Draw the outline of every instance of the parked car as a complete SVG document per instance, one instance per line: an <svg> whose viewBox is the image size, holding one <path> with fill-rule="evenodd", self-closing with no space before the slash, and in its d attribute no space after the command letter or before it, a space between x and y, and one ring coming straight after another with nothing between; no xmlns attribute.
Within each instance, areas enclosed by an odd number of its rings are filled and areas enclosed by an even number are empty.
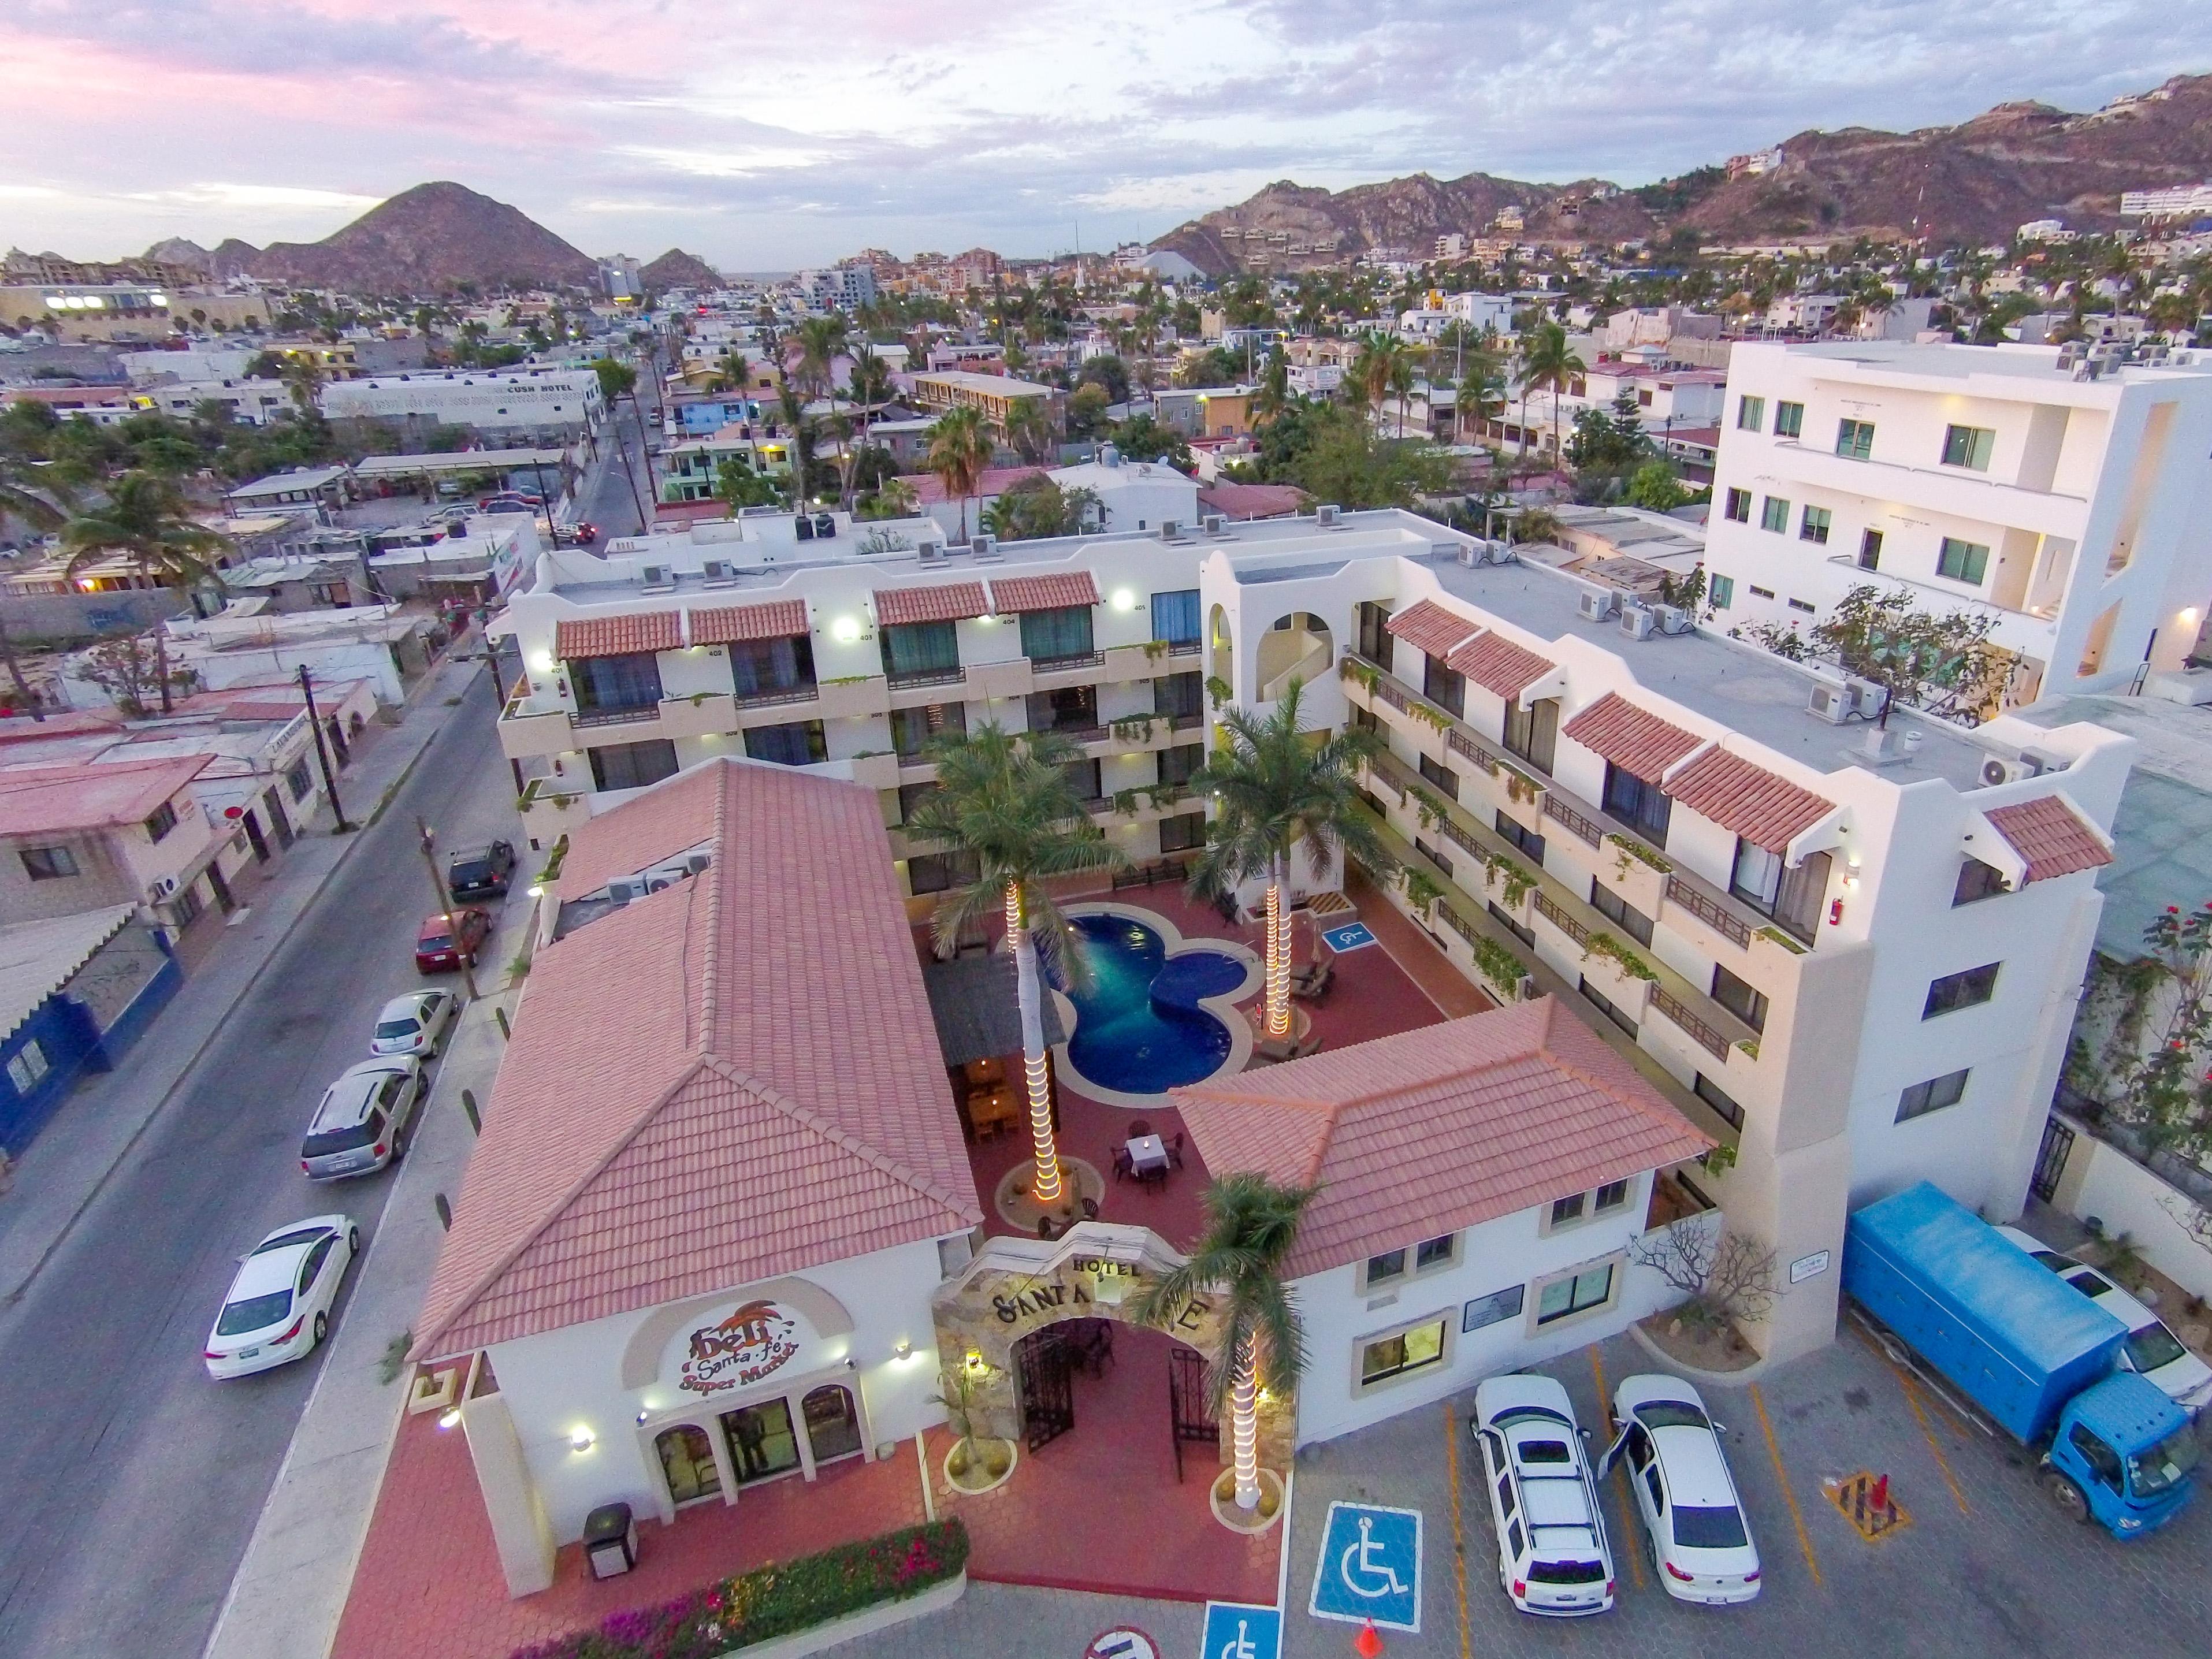
<svg viewBox="0 0 2212 1659"><path fill-rule="evenodd" d="M532 509L544 507L544 500L541 495L518 490L501 490L480 498L477 504L480 510L489 511L498 503L514 502Z"/></svg>
<svg viewBox="0 0 2212 1659"><path fill-rule="evenodd" d="M325 1339L331 1312L344 1274L361 1249L358 1228L343 1213L317 1216L271 1231L242 1259L204 1349L204 1361L210 1376L222 1381L270 1369L303 1357Z"/></svg>
<svg viewBox="0 0 2212 1659"><path fill-rule="evenodd" d="M1641 1522L1648 1558L1661 1586L1675 1599L1711 1605L1730 1605L1755 1600L1760 1590L1761 1565L1712 1422L1696 1389L1673 1376L1645 1373L1624 1378L1614 1391L1613 1413L1620 1431L1599 1465L1601 1480L1617 1459L1626 1458L1637 1517Z"/></svg>
<svg viewBox="0 0 2212 1659"><path fill-rule="evenodd" d="M518 514L532 514L540 511L538 507L525 501L512 499L494 499L481 505L480 511L486 515Z"/></svg>
<svg viewBox="0 0 2212 1659"><path fill-rule="evenodd" d="M454 901L502 896L507 892L517 857L512 843L501 839L485 845L453 852L448 856L447 884L450 896Z"/></svg>
<svg viewBox="0 0 2212 1659"><path fill-rule="evenodd" d="M1539 1374L1512 1374L1489 1378L1478 1385L1471 1430L1481 1455L1498 1554L1498 1583L1519 1611L1552 1616L1580 1616L1605 1612L1613 1605L1616 1582L1596 1488L1571 1403L1561 1383Z"/></svg>
<svg viewBox="0 0 2212 1659"><path fill-rule="evenodd" d="M387 1002L379 1014L371 1045L373 1055L411 1055L427 1058L436 1054L459 1011L459 1000L451 991L427 990L404 994Z"/></svg>
<svg viewBox="0 0 2212 1659"><path fill-rule="evenodd" d="M2190 1352L2150 1309L2100 1270L2053 1249L2018 1228L1999 1226L1996 1232L2122 1321L2129 1331L2120 1353L2122 1365L2143 1376L2185 1411L2195 1416L2212 1402L2212 1367Z"/></svg>
<svg viewBox="0 0 2212 1659"><path fill-rule="evenodd" d="M552 537L556 546L586 546L593 544L598 539L599 532L597 526L590 521L580 521L573 525L556 525Z"/></svg>
<svg viewBox="0 0 2212 1659"><path fill-rule="evenodd" d="M422 1063L413 1055L398 1054L375 1059L352 1066L326 1089L313 1115L301 1147L301 1170L313 1180L332 1180L375 1172L404 1155L423 1085Z"/></svg>
<svg viewBox="0 0 2212 1659"><path fill-rule="evenodd" d="M478 951L490 932L490 914L478 906L458 907L450 916L442 913L428 917L420 929L415 955L417 969L423 973L458 970L465 960L473 967Z"/></svg>

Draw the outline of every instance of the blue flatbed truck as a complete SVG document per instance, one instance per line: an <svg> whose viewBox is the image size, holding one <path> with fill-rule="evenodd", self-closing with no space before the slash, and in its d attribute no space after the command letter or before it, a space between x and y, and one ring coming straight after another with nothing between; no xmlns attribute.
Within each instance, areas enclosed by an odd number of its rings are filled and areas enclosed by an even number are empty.
<svg viewBox="0 0 2212 1659"><path fill-rule="evenodd" d="M2171 1519L2190 1498L2198 1447L2188 1417L2155 1386L2119 1365L2126 1327L1931 1184L1923 1182L1852 1212L1845 1233L1842 1288L1879 1327L1990 1422L2039 1454L2039 1476L2051 1497L2079 1521L2095 1520L2121 1540L2142 1536Z"/></svg>

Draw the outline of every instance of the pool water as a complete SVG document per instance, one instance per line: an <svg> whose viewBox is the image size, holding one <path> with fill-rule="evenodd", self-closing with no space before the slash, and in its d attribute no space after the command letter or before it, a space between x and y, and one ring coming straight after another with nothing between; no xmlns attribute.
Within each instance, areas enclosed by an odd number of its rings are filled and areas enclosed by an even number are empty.
<svg viewBox="0 0 2212 1659"><path fill-rule="evenodd" d="M1089 971L1082 988L1067 991L1079 1015L1068 1056L1083 1077L1105 1088L1134 1094L1157 1093L1209 1077L1225 1063L1231 1049L1231 1030L1221 1020L1197 1006L1200 998L1237 990L1247 975L1244 962L1221 951L1195 948L1169 958L1159 933L1126 916L1093 914L1073 920Z"/></svg>

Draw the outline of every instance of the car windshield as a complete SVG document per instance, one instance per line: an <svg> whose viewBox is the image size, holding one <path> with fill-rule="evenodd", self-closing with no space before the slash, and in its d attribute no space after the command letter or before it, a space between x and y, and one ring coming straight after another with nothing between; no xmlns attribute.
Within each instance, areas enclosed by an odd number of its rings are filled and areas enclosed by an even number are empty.
<svg viewBox="0 0 2212 1659"><path fill-rule="evenodd" d="M2155 1322L2130 1334L2125 1345L2130 1364L2136 1371L2145 1373L2154 1371L2185 1357L2187 1351L2164 1323Z"/></svg>
<svg viewBox="0 0 2212 1659"><path fill-rule="evenodd" d="M1681 1547L1713 1550L1740 1548L1748 1544L1747 1534L1740 1513L1734 1506L1680 1506L1673 1511L1673 1531L1675 1542Z"/></svg>
<svg viewBox="0 0 2212 1659"><path fill-rule="evenodd" d="M323 1237L325 1231L319 1226L290 1231L270 1237L257 1247L252 1254L257 1255L276 1249L289 1248L313 1243Z"/></svg>
<svg viewBox="0 0 2212 1659"><path fill-rule="evenodd" d="M2192 1429L2185 1425L2155 1446L2128 1457L2130 1490L2140 1497L2162 1493L2183 1481L2199 1460L2201 1450Z"/></svg>
<svg viewBox="0 0 2212 1659"><path fill-rule="evenodd" d="M414 1036L420 1029L418 1023L413 1016L380 1022L375 1029L375 1036L380 1039L395 1039Z"/></svg>
<svg viewBox="0 0 2212 1659"><path fill-rule="evenodd" d="M492 874L491 864L488 856L479 855L462 860L456 860L451 867L451 878L454 884L465 884L489 879Z"/></svg>
<svg viewBox="0 0 2212 1659"><path fill-rule="evenodd" d="M437 951L449 949L453 942L450 933L443 932L425 934L418 942L418 949L426 951Z"/></svg>
<svg viewBox="0 0 2212 1659"><path fill-rule="evenodd" d="M260 1330L280 1322L290 1310L293 1296L289 1290L280 1289L267 1294L227 1304L222 1310L216 1326L217 1335L234 1335Z"/></svg>
<svg viewBox="0 0 2212 1659"><path fill-rule="evenodd" d="M1556 1585L1577 1585L1602 1582L1607 1575L1603 1563L1599 1561L1540 1561L1530 1564L1527 1576L1529 1582Z"/></svg>
<svg viewBox="0 0 2212 1659"><path fill-rule="evenodd" d="M311 1158L355 1151L371 1146L381 1133L384 1121L381 1114L373 1113L366 1120L356 1125L308 1134L302 1144L302 1158Z"/></svg>
<svg viewBox="0 0 2212 1659"><path fill-rule="evenodd" d="M1676 1401L1648 1401L1635 1407L1634 1413L1648 1429L1654 1431L1680 1427L1706 1430L1711 1425L1705 1413L1693 1405Z"/></svg>

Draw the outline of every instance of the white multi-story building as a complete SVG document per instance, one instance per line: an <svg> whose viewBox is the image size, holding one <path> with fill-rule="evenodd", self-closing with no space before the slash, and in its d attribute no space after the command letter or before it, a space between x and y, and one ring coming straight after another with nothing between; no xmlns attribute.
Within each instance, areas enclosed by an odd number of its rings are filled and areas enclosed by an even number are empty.
<svg viewBox="0 0 2212 1659"><path fill-rule="evenodd" d="M2192 185L2123 191L2119 209L2123 216L2151 218L2179 218L2212 214L2212 182Z"/></svg>
<svg viewBox="0 0 2212 1659"><path fill-rule="evenodd" d="M799 281L811 306L850 312L874 303L877 293L873 267L865 263L840 264L828 269L803 272Z"/></svg>
<svg viewBox="0 0 2212 1659"><path fill-rule="evenodd" d="M2179 668L2197 647L2212 586L2212 549L2197 524L2212 475L2212 363L2179 353L2155 365L2122 364L2055 347L1867 344L1740 344L1731 359L1707 563L1723 621L1813 625L1850 588L1870 582L1911 590L1924 610L1979 610L1995 617L1994 641L2022 658L2012 700L2121 685L2147 661L2154 672Z"/></svg>
<svg viewBox="0 0 2212 1659"><path fill-rule="evenodd" d="M1327 515L1006 544L953 556L927 526L811 527L803 544L789 516L761 515L589 555L552 550L492 630L519 647L524 673L499 721L532 842L544 846L643 787L720 754L819 769L878 788L906 892L922 898L963 879L959 860L896 827L934 775L921 750L945 728L1054 729L1083 748L1079 790L1106 835L1138 862L1199 845L1206 816L1184 784L1202 757L1214 697L1265 708L1300 680L1309 721L1377 730L1390 750L1370 769L1370 799L1419 882L1395 894L1457 967L1502 999L1554 993L1637 1066L1694 1126L1739 1147L1735 1168L1696 1177L1737 1229L1773 1249L1794 1285L1756 1336L1769 1353L1796 1353L1829 1339L1845 1207L1925 1177L2001 1218L2020 1209L2100 903L2094 884L2132 745L2089 725L2045 731L2004 718L1971 732L1899 710L1871 744L1848 724L1854 690L1656 611L1608 617L1610 594L1548 569L1470 564L1485 546L1408 513Z"/></svg>
<svg viewBox="0 0 2212 1659"><path fill-rule="evenodd" d="M544 368L518 367L506 369L429 371L331 382L318 396L322 412L329 418L356 417L399 421L410 419L511 434L524 431L573 437L598 429L605 415L605 401L598 374L590 368Z"/></svg>

